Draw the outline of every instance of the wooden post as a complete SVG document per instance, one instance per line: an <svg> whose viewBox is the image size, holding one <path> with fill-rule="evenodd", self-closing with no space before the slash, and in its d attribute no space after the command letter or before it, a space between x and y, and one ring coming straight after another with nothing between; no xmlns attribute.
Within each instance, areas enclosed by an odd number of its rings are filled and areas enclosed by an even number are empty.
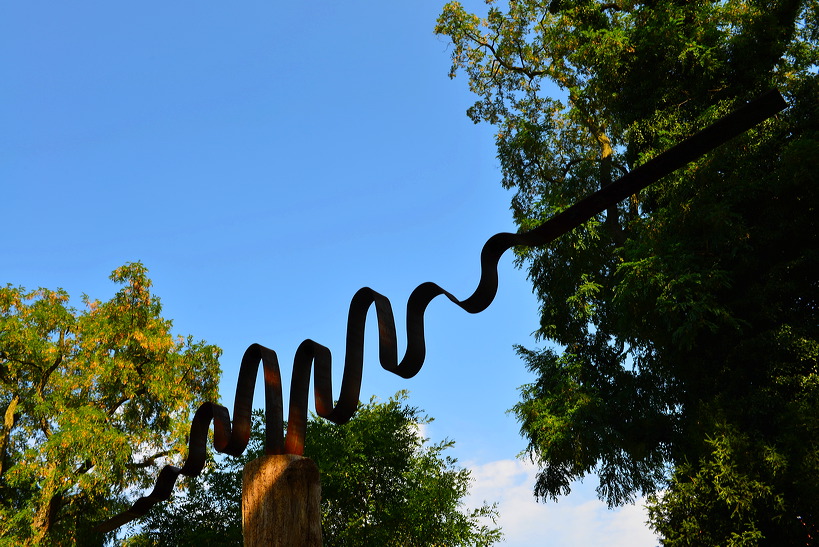
<svg viewBox="0 0 819 547"><path fill-rule="evenodd" d="M242 524L245 547L322 547L320 503L320 484L318 467L311 459L300 456L287 454L264 456L245 465L243 472L242 507Z"/></svg>

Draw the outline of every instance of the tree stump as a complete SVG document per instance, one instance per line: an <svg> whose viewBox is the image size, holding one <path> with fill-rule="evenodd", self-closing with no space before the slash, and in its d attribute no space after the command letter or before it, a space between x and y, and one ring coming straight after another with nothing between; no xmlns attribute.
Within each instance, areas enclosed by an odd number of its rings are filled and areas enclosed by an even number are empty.
<svg viewBox="0 0 819 547"><path fill-rule="evenodd" d="M318 467L311 459L300 456L287 454L264 456L245 465L243 472L242 505L242 524L245 547L322 547L320 502L320 483Z"/></svg>

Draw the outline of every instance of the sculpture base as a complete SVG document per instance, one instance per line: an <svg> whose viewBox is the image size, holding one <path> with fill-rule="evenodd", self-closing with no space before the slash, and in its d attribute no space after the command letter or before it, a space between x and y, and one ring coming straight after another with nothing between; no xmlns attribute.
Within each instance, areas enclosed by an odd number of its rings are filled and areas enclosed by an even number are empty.
<svg viewBox="0 0 819 547"><path fill-rule="evenodd" d="M321 491L318 467L313 461L302 456L286 454L264 456L245 465L243 472L242 511L242 524L245 547L322 547L320 502Z"/></svg>

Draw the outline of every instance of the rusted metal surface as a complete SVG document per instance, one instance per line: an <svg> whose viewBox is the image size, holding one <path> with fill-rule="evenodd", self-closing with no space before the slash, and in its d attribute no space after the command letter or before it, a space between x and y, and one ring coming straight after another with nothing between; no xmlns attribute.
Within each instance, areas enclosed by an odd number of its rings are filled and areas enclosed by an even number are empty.
<svg viewBox="0 0 819 547"><path fill-rule="evenodd" d="M425 360L424 313L430 302L441 294L468 313L480 313L492 303L498 288L498 263L504 252L515 246L542 247L624 199L774 115L788 105L776 90L763 95L567 209L531 231L516 234L500 233L491 237L483 247L480 257L480 281L472 294L462 301L433 282L422 283L412 292L407 303L406 321L407 350L399 361L395 323L391 303L386 297L369 288L362 288L353 296L348 315L345 358L338 402L333 404L331 351L326 347L309 339L299 345L294 360L289 401L287 435L283 433L283 406L281 374L276 352L257 344L250 345L243 356L238 377L232 425L227 408L214 403L205 403L197 411L191 425L188 458L183 467L164 466L152 492L136 501L130 509L101 524L97 529L106 533L143 515L155 504L169 497L178 475L197 476L204 467L208 431L212 421L214 428L214 450L231 455L241 455L249 442L252 404L259 364L263 365L266 414L266 454L303 454L311 374L314 374L313 387L317 415L339 424L346 423L355 413L359 400L363 367L363 354L366 318L370 308L375 305L379 343L379 360L383 368L404 378L411 378L419 372Z"/></svg>

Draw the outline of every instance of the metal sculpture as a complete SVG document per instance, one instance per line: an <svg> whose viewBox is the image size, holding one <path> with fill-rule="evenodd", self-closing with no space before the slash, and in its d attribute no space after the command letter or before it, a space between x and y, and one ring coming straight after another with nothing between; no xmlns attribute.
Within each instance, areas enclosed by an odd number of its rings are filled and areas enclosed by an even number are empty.
<svg viewBox="0 0 819 547"><path fill-rule="evenodd" d="M500 233L491 237L482 248L480 259L481 274L477 289L462 301L433 282L422 283L412 292L407 303L407 350L399 362L395 323L390 300L370 288L361 288L353 297L348 315L345 360L339 399L334 406L332 393L331 352L327 347L308 339L300 344L295 354L290 392L287 434L283 430L282 382L277 356L274 351L257 344L248 347L242 359L237 383L232 426L228 409L215 403L204 403L197 410L191 424L188 457L182 468L166 465L161 471L152 492L136 501L130 509L100 524L97 529L102 532L111 531L145 514L153 505L170 497L178 475L197 476L204 468L208 431L212 421L214 426L214 450L238 457L245 449L250 439L252 404L259 364L263 365L266 415L265 449L267 454L303 454L311 370L315 366L314 395L317 415L339 424L346 423L354 414L358 404L362 377L365 324L368 311L375 304L378 327L379 359L383 368L404 378L411 378L419 372L425 359L424 314L430 302L441 294L470 314L481 312L492 303L498 288L498 263L504 252L515 246L543 246L582 224L594 216L779 112L787 106L780 94L775 89L756 99L555 216L533 230L522 233Z"/></svg>

